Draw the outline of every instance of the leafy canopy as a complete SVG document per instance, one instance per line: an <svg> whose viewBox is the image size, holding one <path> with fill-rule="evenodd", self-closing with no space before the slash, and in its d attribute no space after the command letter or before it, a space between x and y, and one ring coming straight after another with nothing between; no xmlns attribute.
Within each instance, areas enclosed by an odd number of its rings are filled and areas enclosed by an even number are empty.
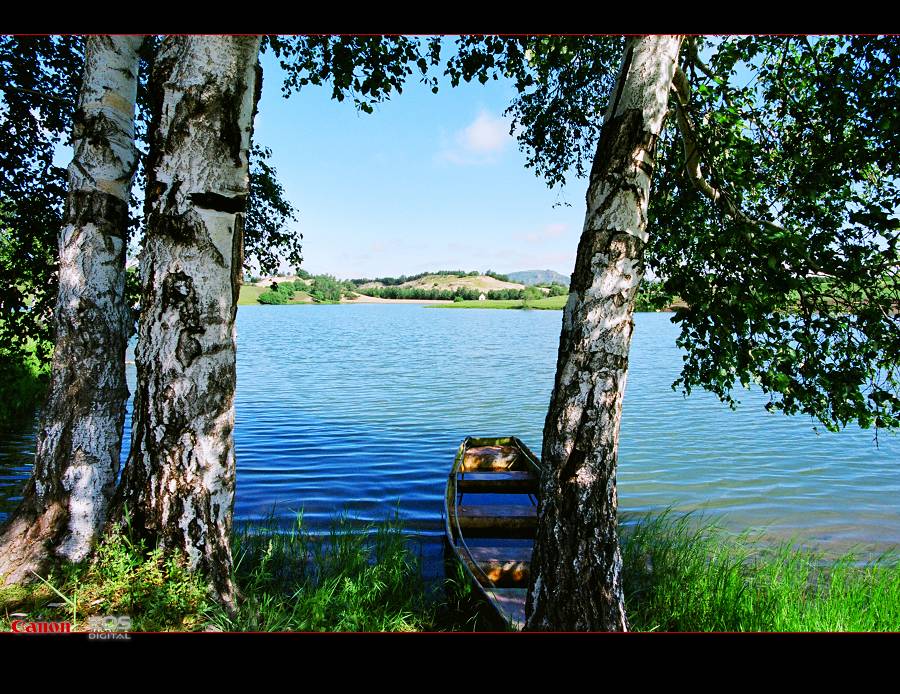
<svg viewBox="0 0 900 694"><path fill-rule="evenodd" d="M359 111L373 113L374 105L390 98L392 92L401 93L406 79L418 72L422 81L430 84L435 93L438 89L437 77L428 77L429 68L439 64L441 47L440 36L424 39L408 36L342 36L313 35L309 36L268 36L264 38L263 50L272 50L287 74L282 89L286 98L310 85L319 86L330 83L332 90L332 98L340 102L349 97Z"/></svg>
<svg viewBox="0 0 900 694"><path fill-rule="evenodd" d="M29 358L36 344L40 361L48 362L52 348L53 311L57 293L58 236L62 226L67 184L66 168L53 165L54 150L60 145L69 143L84 64L84 38L80 36L0 37L0 248L0 362L19 363ZM287 226L296 219L296 211L286 199L275 168L270 164L271 150L255 143L250 154L250 193L244 231L245 267L255 266L265 272L275 272L284 257L293 264L301 263L301 236ZM136 121L136 143L141 153L132 191L130 233L135 254L144 233L139 199L145 179L144 165L147 152L147 135L150 119L147 83L159 37L148 37L141 49ZM127 273L127 294L132 305L140 298L138 272Z"/></svg>
<svg viewBox="0 0 900 694"><path fill-rule="evenodd" d="M20 362L27 357L30 343L36 344L40 359L47 359L49 354L53 309L57 292L55 271L57 235L61 225L66 188L66 170L53 164L54 148L59 141L68 142L81 75L82 55L81 40L76 37L32 37L0 36L0 361Z"/></svg>

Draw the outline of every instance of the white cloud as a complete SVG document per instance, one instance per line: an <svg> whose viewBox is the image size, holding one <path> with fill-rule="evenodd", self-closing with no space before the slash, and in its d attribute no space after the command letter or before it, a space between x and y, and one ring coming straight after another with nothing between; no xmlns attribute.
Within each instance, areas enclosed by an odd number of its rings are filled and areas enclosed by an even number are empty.
<svg viewBox="0 0 900 694"><path fill-rule="evenodd" d="M492 116L483 110L472 123L462 131L460 140L465 149L474 153L492 153L501 151L509 141L508 129L503 120Z"/></svg>
<svg viewBox="0 0 900 694"><path fill-rule="evenodd" d="M459 165L472 165L493 163L508 145L512 139L509 133L509 126L503 118L494 116L485 110L481 110L477 116L469 125L455 133L451 142L446 137L442 137L442 146L437 155L437 159Z"/></svg>
<svg viewBox="0 0 900 694"><path fill-rule="evenodd" d="M528 242L535 243L540 243L554 239L559 237L566 233L569 227L564 223L550 223L543 226L540 230L528 233L524 237Z"/></svg>

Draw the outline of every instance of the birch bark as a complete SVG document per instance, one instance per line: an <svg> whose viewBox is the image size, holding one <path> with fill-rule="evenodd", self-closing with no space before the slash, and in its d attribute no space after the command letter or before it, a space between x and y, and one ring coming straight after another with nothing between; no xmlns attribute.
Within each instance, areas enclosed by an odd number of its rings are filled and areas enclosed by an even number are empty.
<svg viewBox="0 0 900 694"><path fill-rule="evenodd" d="M64 226L60 234L59 292L55 314L56 334L49 394L41 415L33 476L26 485L23 500L0 534L0 575L6 584L29 580L59 560L80 561L88 555L105 518L118 470L127 395L124 366L130 315L124 296L129 191L137 160L134 138L134 116L141 38L100 36L86 38L84 79L73 129L74 158L68 169L69 187Z"/></svg>
<svg viewBox="0 0 900 694"><path fill-rule="evenodd" d="M564 311L554 390L545 422L542 455L547 471L542 480L538 527L532 562L531 584L526 607L528 630L627 630L617 529L616 468L619 430L633 326L633 301L644 273L642 257L646 242L647 208L657 140L666 112L682 38L670 36L648 36L628 39L618 81L604 121L587 192L587 210L568 299Z"/></svg>
<svg viewBox="0 0 900 694"><path fill-rule="evenodd" d="M258 81L259 37L166 37L157 56L151 78L152 120L146 206L148 232L141 267L143 290L136 357L138 383L135 401L131 451L115 503L118 520L127 513L132 531L184 553L192 569L204 571L216 596L226 606L233 606L235 593L231 578L232 558L229 544L235 482L234 446L235 320L242 264L242 227L249 186L248 157Z"/></svg>

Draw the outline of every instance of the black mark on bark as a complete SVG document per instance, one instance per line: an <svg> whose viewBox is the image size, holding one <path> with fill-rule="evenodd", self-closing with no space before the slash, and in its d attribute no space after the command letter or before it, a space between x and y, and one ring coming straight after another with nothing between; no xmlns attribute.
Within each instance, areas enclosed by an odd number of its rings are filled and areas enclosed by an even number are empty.
<svg viewBox="0 0 900 694"><path fill-rule="evenodd" d="M247 202L247 195L244 194L231 196L227 196L211 192L193 193L189 195L190 200L195 206L206 209L234 214L243 212L246 208Z"/></svg>
<svg viewBox="0 0 900 694"><path fill-rule="evenodd" d="M584 463L586 457L584 451L574 447L560 473L559 483L562 484L573 480L577 474L578 471Z"/></svg>
<svg viewBox="0 0 900 694"><path fill-rule="evenodd" d="M71 191L67 197L65 217L68 223L80 228L90 224L96 225L103 233L120 238L124 238L128 219L128 207L126 202L110 194L100 191Z"/></svg>

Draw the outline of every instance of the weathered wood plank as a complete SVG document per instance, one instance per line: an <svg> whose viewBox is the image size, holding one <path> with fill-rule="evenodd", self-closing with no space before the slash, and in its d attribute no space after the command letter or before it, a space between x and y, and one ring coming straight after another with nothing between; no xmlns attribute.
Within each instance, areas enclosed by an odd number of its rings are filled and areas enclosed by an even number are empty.
<svg viewBox="0 0 900 694"><path fill-rule="evenodd" d="M505 471L495 471L491 472L466 472L457 477L457 487L460 492L469 493L515 493L538 494L539 481L537 477L528 472L522 471L509 472Z"/></svg>
<svg viewBox="0 0 900 694"><path fill-rule="evenodd" d="M457 510L460 528L466 536L481 537L534 537L537 525L536 507L531 506L488 505L484 506L459 506Z"/></svg>
<svg viewBox="0 0 900 694"><path fill-rule="evenodd" d="M479 546L472 547L468 547L472 559L478 562L499 562L503 561L524 562L530 562L532 554L532 547Z"/></svg>
<svg viewBox="0 0 900 694"><path fill-rule="evenodd" d="M536 506L528 505L484 504L486 505L458 505L457 510L460 517L511 519L515 519L536 518L537 512Z"/></svg>

